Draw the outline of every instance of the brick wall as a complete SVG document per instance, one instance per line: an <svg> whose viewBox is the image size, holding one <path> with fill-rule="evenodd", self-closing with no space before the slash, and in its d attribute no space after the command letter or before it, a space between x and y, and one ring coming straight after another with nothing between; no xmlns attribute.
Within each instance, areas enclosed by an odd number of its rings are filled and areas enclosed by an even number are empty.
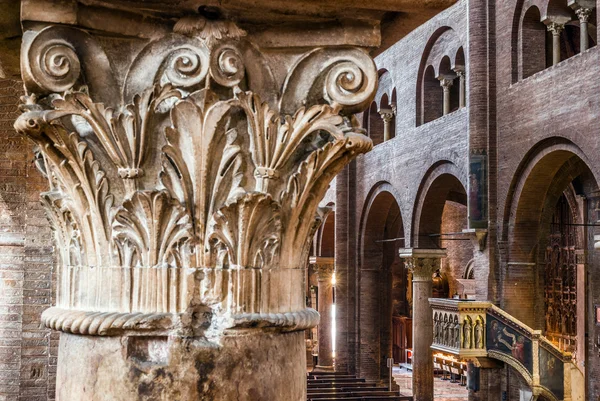
<svg viewBox="0 0 600 401"><path fill-rule="evenodd" d="M39 193L45 189L47 184L32 162L31 143L14 132L13 123L19 113L17 108L22 89L22 83L9 80L0 80L0 374L0 400L42 401L54 398L58 337L40 325L40 313L53 303L53 253L51 233L39 202Z"/></svg>
<svg viewBox="0 0 600 401"><path fill-rule="evenodd" d="M447 277L449 285L449 295L451 296L458 291L458 284L457 279L463 279L468 262L473 258L473 244L468 236L460 235L445 235L446 240L442 240L442 247L447 249L447 256L442 262L442 273ZM467 228L467 209L465 205L450 201L445 203L442 219L442 233L447 234L458 233Z"/></svg>

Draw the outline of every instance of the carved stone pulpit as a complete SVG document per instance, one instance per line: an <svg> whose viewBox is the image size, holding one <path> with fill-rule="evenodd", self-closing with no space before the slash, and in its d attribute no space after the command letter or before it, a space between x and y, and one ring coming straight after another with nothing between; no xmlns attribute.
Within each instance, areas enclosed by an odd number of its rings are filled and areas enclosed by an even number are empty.
<svg viewBox="0 0 600 401"><path fill-rule="evenodd" d="M379 44L378 19L335 21L335 10L324 17L307 16L291 2L285 7L294 7L295 18L281 21L273 11L261 16L260 4L191 7L187 2L81 0L57 2L23 1L22 75L26 91L16 129L36 144L39 164L50 185L41 198L54 231L58 256L56 305L43 313L44 325L62 332L59 350L57 400L304 400L306 396L304 332L318 323L319 313L305 306L304 273L312 235L320 220L318 204L333 177L355 157L373 147L352 115L370 105L377 86L377 70L365 48Z"/></svg>

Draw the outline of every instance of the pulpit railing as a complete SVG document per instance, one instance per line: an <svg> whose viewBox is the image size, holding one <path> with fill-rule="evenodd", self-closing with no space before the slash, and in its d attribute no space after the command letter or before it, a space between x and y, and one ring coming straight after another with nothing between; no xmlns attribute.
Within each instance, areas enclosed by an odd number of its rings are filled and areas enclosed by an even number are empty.
<svg viewBox="0 0 600 401"><path fill-rule="evenodd" d="M465 300L431 298L434 337L431 350L455 356L458 360L475 360L479 358L493 358L508 364L518 371L536 394L552 400L570 399L572 381L578 380L581 373L573 362L571 353L563 352L547 338L543 336L541 330L534 330L490 302Z"/></svg>

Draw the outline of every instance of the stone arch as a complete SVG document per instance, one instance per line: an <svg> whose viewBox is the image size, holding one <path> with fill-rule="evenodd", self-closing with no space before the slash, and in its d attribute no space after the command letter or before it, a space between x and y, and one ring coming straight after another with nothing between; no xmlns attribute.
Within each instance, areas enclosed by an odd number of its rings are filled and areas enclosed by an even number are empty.
<svg viewBox="0 0 600 401"><path fill-rule="evenodd" d="M450 200L466 206L467 202L465 179L456 165L449 161L445 160L436 163L427 171L422 180L417 193L413 215L412 234L411 243L413 247L420 248L439 247L440 243L428 235L440 233L443 211L446 201Z"/></svg>
<svg viewBox="0 0 600 401"><path fill-rule="evenodd" d="M463 277L461 278L466 279L475 279L475 268L474 259L471 259L467 264L465 267Z"/></svg>
<svg viewBox="0 0 600 401"><path fill-rule="evenodd" d="M508 222L503 229L503 238L509 242L509 261L518 258L523 261L532 262L536 254L534 249L535 245L527 236L537 229L537 225L541 217L542 209L546 200L538 195L547 193L558 173L570 167L575 169L583 168L580 173L586 170L587 182L591 179L597 182L598 174L591 169L591 163L583 151L575 144L569 140L561 137L551 137L539 143L530 150L517 170L510 187L507 201L504 212L504 221ZM517 240L520 244L518 247L516 243ZM527 218L534 219L528 221Z"/></svg>
<svg viewBox="0 0 600 401"><path fill-rule="evenodd" d="M598 265L593 256L593 246L581 223L596 223L597 217L592 214L598 202L598 177L584 152L574 143L562 137L553 137L540 142L530 150L519 167L512 182L504 212L504 221L508 222L501 232L507 244L507 262L501 274L503 309L534 329L540 329L551 340L555 338L559 347L565 351L574 352L577 362L583 362L592 356L585 346L586 322L590 312L584 306L594 298L585 289L589 271L595 271ZM571 282L572 287L567 304L562 303L562 296L556 298L547 291L554 286L555 279L553 275L555 255L560 255L559 264L563 270L557 277ZM573 215L573 222L569 220L565 232L568 236L561 236L561 228L556 235L556 212L561 200ZM554 245L558 234L558 247L562 247L562 238L569 238L569 248L557 248L559 253L553 253ZM557 315L565 316L569 327L557 326L554 322ZM557 330L562 333L555 336Z"/></svg>
<svg viewBox="0 0 600 401"><path fill-rule="evenodd" d="M360 375L375 380L385 379L388 374L386 367L385 357L392 357L392 317L397 309L408 310L405 290L407 281L406 272L396 250L403 245L404 229L400 207L390 183L379 183L370 192L361 217L359 248L359 301L360 309L358 318L359 338L358 367Z"/></svg>
<svg viewBox="0 0 600 401"><path fill-rule="evenodd" d="M379 83L376 95L368 110L363 113L363 127L367 130L368 136L372 139L374 147L384 142L384 123L379 110L391 108L391 99L395 93L395 89L391 74L385 69L379 69L378 74ZM392 124L393 128L395 125L395 118Z"/></svg>
<svg viewBox="0 0 600 401"><path fill-rule="evenodd" d="M419 117L421 122L419 125L427 123L441 117L443 113L443 90L440 85L439 81L436 77L434 67L430 65L426 69L421 79L422 95L419 97L423 99L419 108L421 112Z"/></svg>
<svg viewBox="0 0 600 401"><path fill-rule="evenodd" d="M513 63L516 68L513 75L515 83L519 79L524 79L544 69L548 66L547 53L547 30L546 25L541 22L541 12L537 5L522 4L520 10L514 15L517 20L516 24L513 28L513 49L515 61Z"/></svg>
<svg viewBox="0 0 600 401"><path fill-rule="evenodd" d="M442 103L442 91L439 86L440 68L443 58L448 56L450 72L455 76L453 69L456 64L456 58L459 53L459 49L463 47L462 41L454 29L448 26L444 26L436 30L431 36L425 47L421 60L417 77L416 94L416 100L417 104L416 111L416 122L417 126L424 124L433 120L442 115L441 109ZM436 101L432 101L432 96ZM437 84L437 90L434 89Z"/></svg>

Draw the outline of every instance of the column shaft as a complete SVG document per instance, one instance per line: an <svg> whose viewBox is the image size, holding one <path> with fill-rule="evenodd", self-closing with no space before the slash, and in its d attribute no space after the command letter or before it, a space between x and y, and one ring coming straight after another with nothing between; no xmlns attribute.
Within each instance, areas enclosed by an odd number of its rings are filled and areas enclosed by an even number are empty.
<svg viewBox="0 0 600 401"><path fill-rule="evenodd" d="M318 311L320 315L320 321L318 327L318 368L333 368L332 329L331 323L332 319L333 291L332 277L334 269L334 263L332 258L331 262L317 262L318 280Z"/></svg>
<svg viewBox="0 0 600 401"><path fill-rule="evenodd" d="M586 51L589 47L588 21L592 11L591 9L582 7L576 10L576 15L578 16L580 23L580 52Z"/></svg>
<svg viewBox="0 0 600 401"><path fill-rule="evenodd" d="M413 374L412 378L413 398L420 401L433 401L434 391L433 363L431 346L433 342L433 315L429 300L432 295L432 274L439 268L441 258L445 256L445 250L439 249L434 250L420 249L400 249L400 258L407 258L407 266L412 271L413 299L413 353L412 362Z"/></svg>
<svg viewBox="0 0 600 401"><path fill-rule="evenodd" d="M440 82L441 87L442 85L443 91L443 115L446 115L450 113L451 107L451 100L450 87L452 86L453 80L452 78L442 77L439 78Z"/></svg>
<svg viewBox="0 0 600 401"><path fill-rule="evenodd" d="M553 22L548 25L548 29L552 34L552 49L553 65L557 65L561 61L560 46L560 35L564 28L564 24L561 24Z"/></svg>
<svg viewBox="0 0 600 401"><path fill-rule="evenodd" d="M432 352L430 348L433 341L433 335L432 312L428 299L432 296L432 280L430 275L429 279L425 278L416 279L413 277L413 376L412 384L414 400L433 401L433 367Z"/></svg>
<svg viewBox="0 0 600 401"><path fill-rule="evenodd" d="M459 78L459 107L462 108L466 106L466 86L464 70L459 72L457 72L457 74Z"/></svg>

